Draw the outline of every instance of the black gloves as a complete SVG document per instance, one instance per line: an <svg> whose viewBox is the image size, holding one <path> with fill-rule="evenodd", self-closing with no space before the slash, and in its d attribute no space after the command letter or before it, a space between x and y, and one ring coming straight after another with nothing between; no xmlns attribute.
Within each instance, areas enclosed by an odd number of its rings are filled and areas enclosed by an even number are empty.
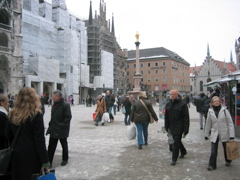
<svg viewBox="0 0 240 180"><path fill-rule="evenodd" d="M205 137L205 140L208 140L208 137Z"/></svg>
<svg viewBox="0 0 240 180"><path fill-rule="evenodd" d="M189 133L188 132L189 131L184 132L184 136L185 136Z"/></svg>
<svg viewBox="0 0 240 180"><path fill-rule="evenodd" d="M230 137L230 140L234 140L234 137Z"/></svg>

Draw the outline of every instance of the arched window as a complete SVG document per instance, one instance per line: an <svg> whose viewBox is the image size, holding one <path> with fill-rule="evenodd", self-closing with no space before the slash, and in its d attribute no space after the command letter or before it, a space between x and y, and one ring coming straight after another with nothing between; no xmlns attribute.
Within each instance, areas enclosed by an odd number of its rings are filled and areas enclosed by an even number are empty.
<svg viewBox="0 0 240 180"><path fill-rule="evenodd" d="M200 81L200 91L203 91L203 81Z"/></svg>
<svg viewBox="0 0 240 180"><path fill-rule="evenodd" d="M10 18L8 11L5 9L1 9L0 12L0 23L3 24L8 25L9 27L10 23L10 19L9 16Z"/></svg>
<svg viewBox="0 0 240 180"><path fill-rule="evenodd" d="M8 47L8 38L6 34L4 33L0 33L0 46L7 47Z"/></svg>

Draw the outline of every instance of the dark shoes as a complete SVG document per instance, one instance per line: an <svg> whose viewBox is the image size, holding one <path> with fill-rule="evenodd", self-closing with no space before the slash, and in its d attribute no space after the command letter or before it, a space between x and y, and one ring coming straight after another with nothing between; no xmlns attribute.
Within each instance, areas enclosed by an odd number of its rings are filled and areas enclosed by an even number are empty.
<svg viewBox="0 0 240 180"><path fill-rule="evenodd" d="M188 152L185 153L180 155L179 158L184 158L184 157L187 153Z"/></svg>
<svg viewBox="0 0 240 180"><path fill-rule="evenodd" d="M211 171L217 169L212 167L213 166L208 166L207 170Z"/></svg>
<svg viewBox="0 0 240 180"><path fill-rule="evenodd" d="M200 129L201 130L203 130L202 126Z"/></svg>
<svg viewBox="0 0 240 180"><path fill-rule="evenodd" d="M139 149L141 150L142 149L142 145L139 145L138 148Z"/></svg>
<svg viewBox="0 0 240 180"><path fill-rule="evenodd" d="M177 165L176 164L176 161L172 161L171 164L173 166Z"/></svg>
<svg viewBox="0 0 240 180"><path fill-rule="evenodd" d="M99 124L95 123L96 126L99 126L97 125Z"/></svg>
<svg viewBox="0 0 240 180"><path fill-rule="evenodd" d="M229 167L231 164L231 162L226 162L226 164L225 165Z"/></svg>
<svg viewBox="0 0 240 180"><path fill-rule="evenodd" d="M104 126L104 123L102 123L102 126Z"/></svg>
<svg viewBox="0 0 240 180"><path fill-rule="evenodd" d="M148 144L146 141L145 145L147 146Z"/></svg>
<svg viewBox="0 0 240 180"><path fill-rule="evenodd" d="M65 166L68 162L69 161L62 161L61 164L61 166Z"/></svg>

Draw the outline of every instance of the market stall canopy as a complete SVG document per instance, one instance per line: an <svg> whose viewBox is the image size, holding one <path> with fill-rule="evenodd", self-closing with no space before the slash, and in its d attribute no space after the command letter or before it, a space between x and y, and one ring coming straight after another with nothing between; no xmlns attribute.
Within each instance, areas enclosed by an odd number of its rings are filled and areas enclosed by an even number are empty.
<svg viewBox="0 0 240 180"><path fill-rule="evenodd" d="M227 82L235 79L231 78L232 77L222 77L224 78L220 78L204 84L202 85L208 87L213 87L220 83Z"/></svg>

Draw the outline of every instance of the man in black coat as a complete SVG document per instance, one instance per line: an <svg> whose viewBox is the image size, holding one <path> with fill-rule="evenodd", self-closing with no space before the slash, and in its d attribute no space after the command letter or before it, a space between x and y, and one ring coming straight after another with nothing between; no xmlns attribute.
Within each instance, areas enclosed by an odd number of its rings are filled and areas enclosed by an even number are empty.
<svg viewBox="0 0 240 180"><path fill-rule="evenodd" d="M172 155L172 161L171 165L176 165L176 162L178 158L183 158L187 153L186 149L185 148L182 143L181 139L187 135L189 131L189 115L188 108L185 102L179 97L179 92L175 89L174 89L170 91L171 97L171 101L168 102L166 106L165 121L165 127L166 131L170 131L173 136L174 141ZM179 149L181 153L180 157L179 154Z"/></svg>
<svg viewBox="0 0 240 180"><path fill-rule="evenodd" d="M57 145L59 139L62 146L62 161L61 165L63 166L67 164L68 162L68 145L67 138L69 135L71 118L72 118L70 105L68 103L64 102L61 91L57 90L53 92L52 100L53 98L54 103L52 107L51 114L51 119L49 123L49 127L46 134L50 134L48 149L48 154L50 163L52 164L53 158Z"/></svg>
<svg viewBox="0 0 240 180"><path fill-rule="evenodd" d="M110 94L112 93L108 90L107 89L105 99L107 111L109 114L111 122L115 121L114 120L114 116L112 114L112 110L115 100L114 96Z"/></svg>

